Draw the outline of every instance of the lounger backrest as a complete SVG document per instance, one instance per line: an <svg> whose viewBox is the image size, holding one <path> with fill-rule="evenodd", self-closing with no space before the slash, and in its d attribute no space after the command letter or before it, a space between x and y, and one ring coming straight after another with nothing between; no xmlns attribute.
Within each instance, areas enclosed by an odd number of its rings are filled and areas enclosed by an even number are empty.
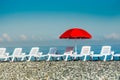
<svg viewBox="0 0 120 80"><path fill-rule="evenodd" d="M74 47L66 47L65 53L66 52L68 52L73 51Z"/></svg>
<svg viewBox="0 0 120 80"><path fill-rule="evenodd" d="M22 48L15 48L13 54L14 55L20 55L22 52Z"/></svg>
<svg viewBox="0 0 120 80"><path fill-rule="evenodd" d="M57 50L55 47L51 47L53 48L50 48L48 54L56 54Z"/></svg>
<svg viewBox="0 0 120 80"><path fill-rule="evenodd" d="M111 51L111 46L102 46L101 54L109 54Z"/></svg>
<svg viewBox="0 0 120 80"><path fill-rule="evenodd" d="M66 49L64 53L65 55L68 54L72 54L74 49L74 47L66 47Z"/></svg>
<svg viewBox="0 0 120 80"><path fill-rule="evenodd" d="M30 54L37 54L39 51L39 47L33 47L30 52Z"/></svg>
<svg viewBox="0 0 120 80"><path fill-rule="evenodd" d="M81 53L79 54L89 54L90 52L91 47L89 46L83 46L81 50Z"/></svg>
<svg viewBox="0 0 120 80"><path fill-rule="evenodd" d="M0 55L4 55L6 51L6 48L0 48Z"/></svg>

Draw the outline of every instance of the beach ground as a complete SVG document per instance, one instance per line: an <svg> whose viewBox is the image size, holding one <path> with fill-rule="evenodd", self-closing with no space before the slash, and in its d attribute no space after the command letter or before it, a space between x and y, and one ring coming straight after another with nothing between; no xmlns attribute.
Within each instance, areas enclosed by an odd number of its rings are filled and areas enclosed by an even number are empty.
<svg viewBox="0 0 120 80"><path fill-rule="evenodd" d="M69 62L61 61L49 61L51 62L44 61L40 61L36 62L34 61L32 62L0 62L0 80L120 80L120 61L105 61L107 62L99 61L84 61L86 62L80 61L67 61Z"/></svg>

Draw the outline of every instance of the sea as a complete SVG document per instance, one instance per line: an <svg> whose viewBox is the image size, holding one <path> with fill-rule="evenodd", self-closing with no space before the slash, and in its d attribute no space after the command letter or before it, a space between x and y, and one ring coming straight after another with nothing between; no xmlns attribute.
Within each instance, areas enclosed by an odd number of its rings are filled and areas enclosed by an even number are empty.
<svg viewBox="0 0 120 80"><path fill-rule="evenodd" d="M66 48L67 47L69 46L29 46L27 47L20 47L24 50L21 52L27 53L25 54L29 54L30 51L32 47L39 47L39 52L43 52L43 54L47 54L48 53L50 48L52 47L56 47L57 49L57 54L63 54ZM101 50L102 46L110 46L113 48L111 50L115 52L115 54L120 54L120 45L116 45L118 44L114 45L88 45L91 46L91 51L94 51L95 54L99 54ZM12 55L13 52L16 47L6 47L7 50L5 51L10 53L8 54ZM77 45L77 53L80 54L82 46L89 46L87 45ZM93 58L93 60L100 60L98 59L102 60L105 58L103 57L99 58ZM115 61L120 60L120 58L119 57L115 57L114 60L117 60ZM107 56L107 60L110 60L111 58L111 56ZM90 58L88 55L87 60L90 60ZM71 60L73 58L69 57L68 60ZM39 59L41 60L45 60L46 58L45 59L43 58ZM85 57L81 58L81 60L85 59L83 58ZM34 58L31 59L34 60Z"/></svg>

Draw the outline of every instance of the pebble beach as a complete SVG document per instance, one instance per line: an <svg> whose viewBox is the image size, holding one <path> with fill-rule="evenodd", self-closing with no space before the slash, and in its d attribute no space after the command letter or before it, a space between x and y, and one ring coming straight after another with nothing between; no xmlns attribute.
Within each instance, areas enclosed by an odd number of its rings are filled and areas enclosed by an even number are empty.
<svg viewBox="0 0 120 80"><path fill-rule="evenodd" d="M31 62L1 62L0 65L0 80L120 80L120 61L105 61L107 62L99 61L84 61L86 62L80 61L66 61L68 62L62 61L49 61L51 62L43 61L35 61Z"/></svg>

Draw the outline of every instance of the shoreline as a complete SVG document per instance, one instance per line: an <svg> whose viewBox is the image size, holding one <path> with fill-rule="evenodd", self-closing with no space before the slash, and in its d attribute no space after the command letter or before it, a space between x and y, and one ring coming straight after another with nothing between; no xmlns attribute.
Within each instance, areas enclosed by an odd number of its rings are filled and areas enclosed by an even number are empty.
<svg viewBox="0 0 120 80"><path fill-rule="evenodd" d="M1 62L0 65L0 79L3 80L120 80L120 61L105 61L107 62L99 61L84 61L86 62L80 61L66 61L68 62L62 61L48 61L50 62L45 61L33 62L35 61L31 62Z"/></svg>

